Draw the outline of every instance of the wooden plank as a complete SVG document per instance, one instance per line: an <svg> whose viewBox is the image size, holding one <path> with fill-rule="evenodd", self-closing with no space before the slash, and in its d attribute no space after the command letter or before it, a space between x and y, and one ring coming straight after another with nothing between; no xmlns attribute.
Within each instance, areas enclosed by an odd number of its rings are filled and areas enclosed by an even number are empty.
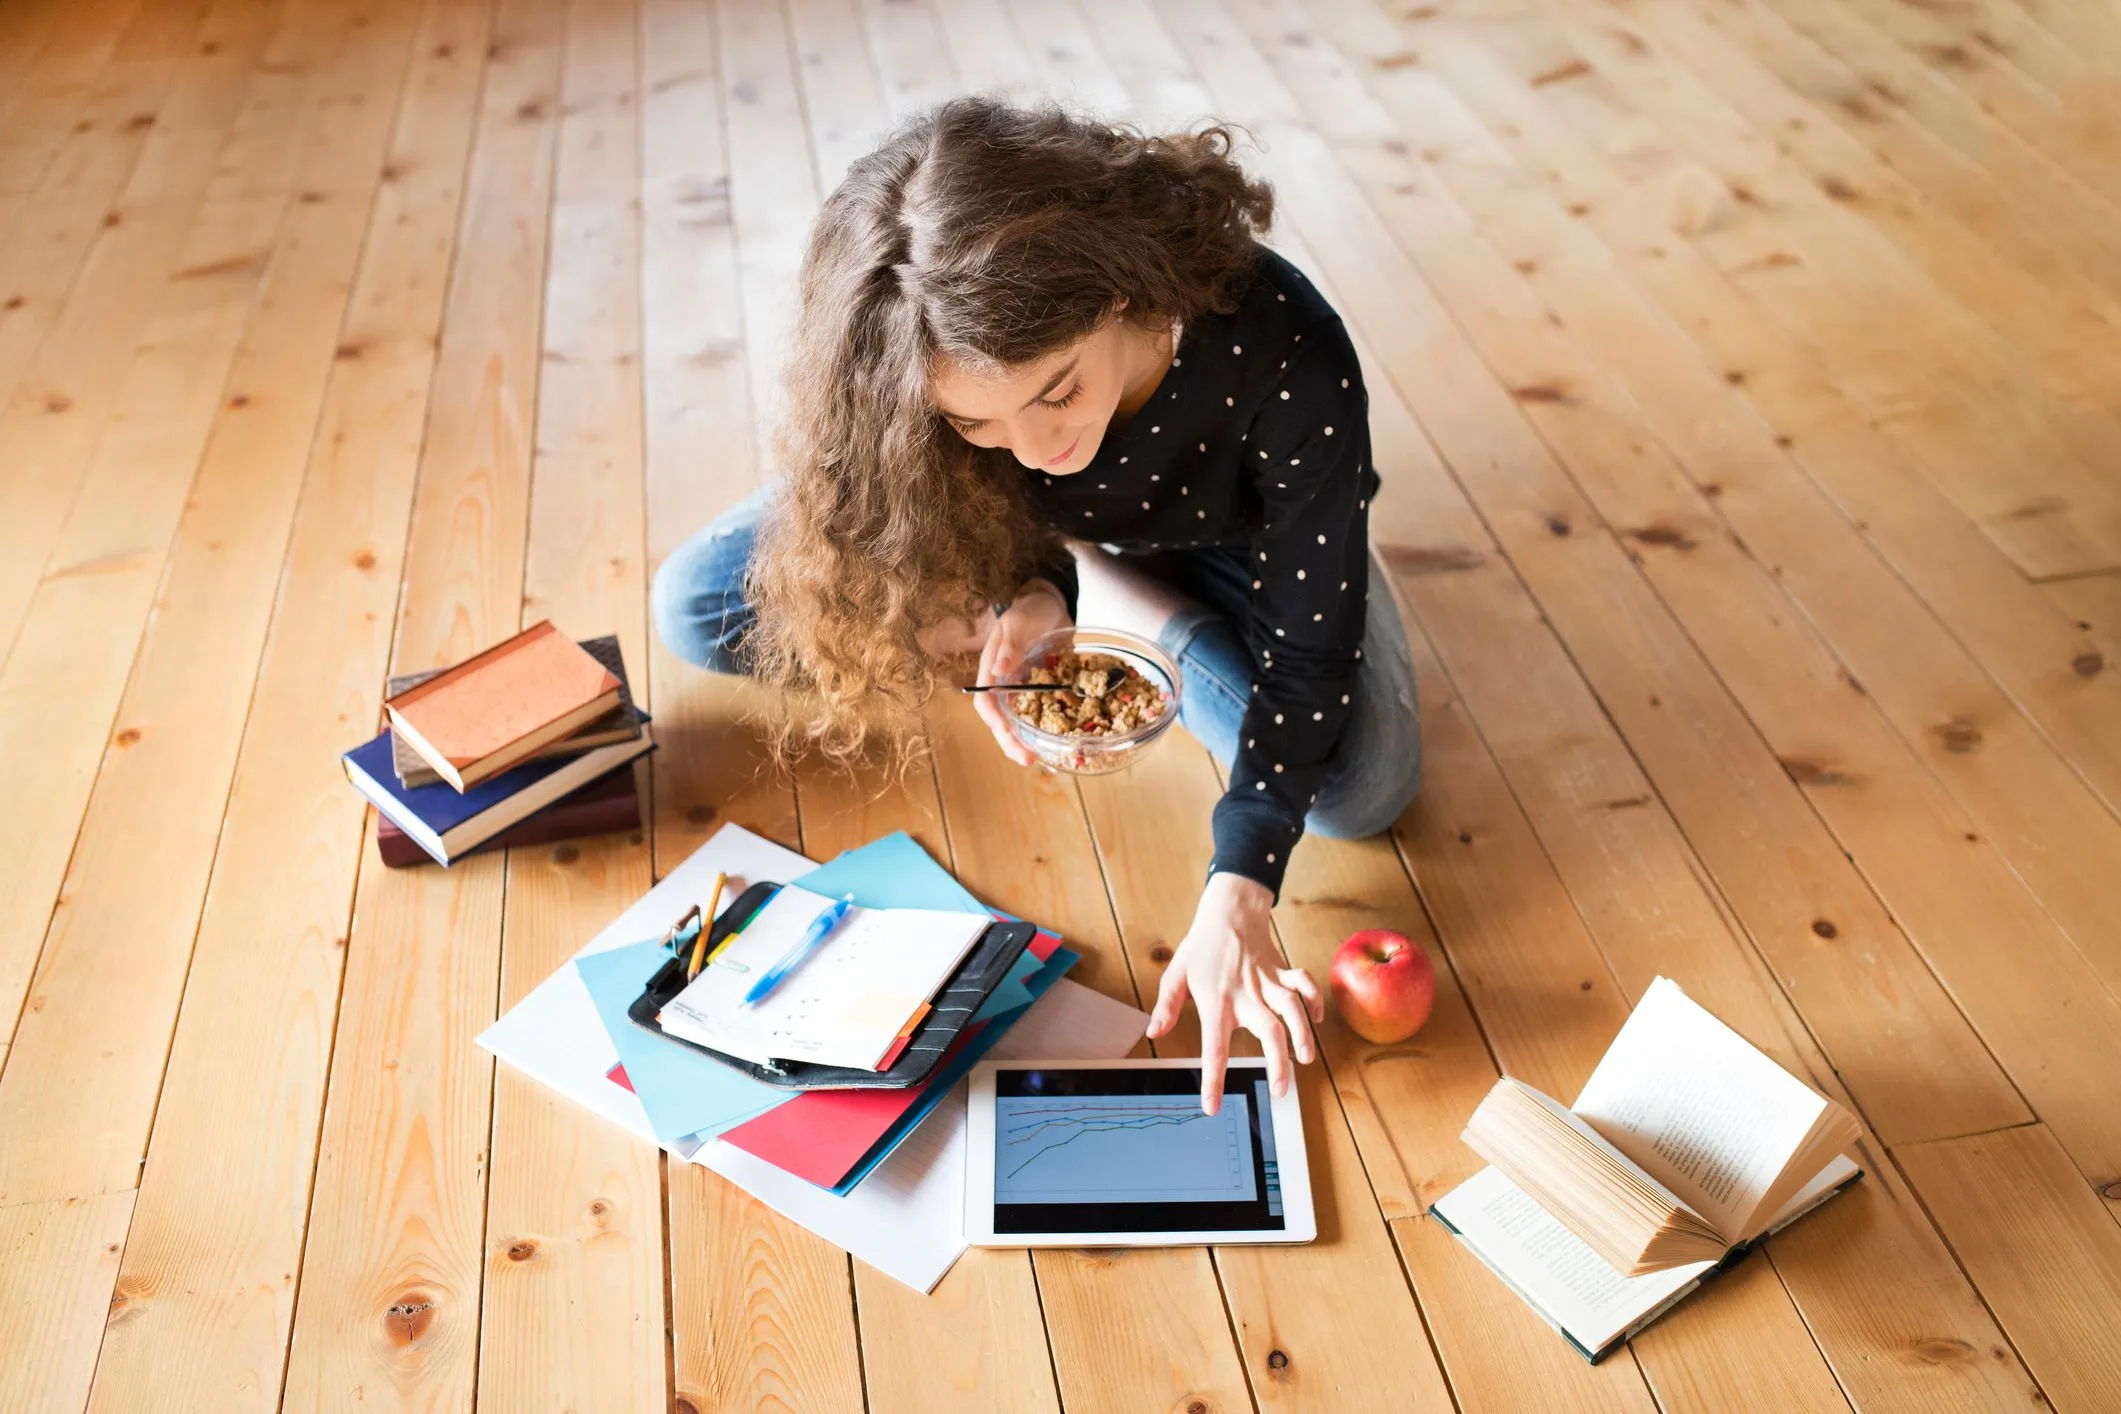
<svg viewBox="0 0 2121 1414"><path fill-rule="evenodd" d="M1786 83L1817 103L1822 96L1835 105L1831 116L1820 110L1826 126L1857 138L1955 219L2059 291L2073 291L2100 303L2115 287L2110 227L2117 215L2105 183L2082 180L2043 145L2027 141L1945 76L1958 65L1934 64L1896 44L1854 6L1813 0L1763 0L1705 20L1746 43L1754 57L1788 75ZM1848 102L1853 86L1866 87L1885 104ZM1964 52L1987 51L1970 37ZM1785 53L1802 67L1782 70ZM2106 355L2096 348L2085 351L2096 362Z"/></svg>
<svg viewBox="0 0 2121 1414"><path fill-rule="evenodd" d="M135 1195L127 1190L90 1196L20 1204L0 1208L0 1323L9 1333L10 1358L0 1365L0 1409L28 1414L78 1406L93 1370L105 1320L122 1322L129 1294L117 1285L119 1265Z"/></svg>
<svg viewBox="0 0 2121 1414"><path fill-rule="evenodd" d="M642 10L643 116L643 318L647 532L651 568L717 513L755 488L758 476L725 143L723 98L712 10L679 0L649 0ZM703 1167L666 1161L671 1335L677 1408L696 1411L859 1410L862 1382L847 1257ZM680 664L657 639L649 648L650 703L656 716L655 833L658 873L667 872L727 819L793 847L799 844L794 794L766 757L745 712L759 701L747 684Z"/></svg>
<svg viewBox="0 0 2121 1414"><path fill-rule="evenodd" d="M959 91L959 81L937 31L934 15L925 0L861 0L862 21L883 88L884 99L895 120L903 120L910 112L941 102Z"/></svg>
<svg viewBox="0 0 2121 1414"><path fill-rule="evenodd" d="M2091 54L2078 55L2037 22L2027 8L1994 0L1978 0L1927 15L1914 8L1865 4L1855 7L1870 23L1927 63L1939 79L1963 89L2010 122L2034 102L2051 118L2061 117L2067 98L2086 96L2076 92ZM2030 139L2036 134L2020 129Z"/></svg>
<svg viewBox="0 0 2121 1414"><path fill-rule="evenodd" d="M34 42L14 43L0 38L0 65L16 58L27 70L18 84L0 87L0 252L9 250L19 219L37 206L31 199L56 157L92 118L91 109L98 94L108 91L103 79L114 57L142 25L141 0L93 0L68 7L17 5L8 14L17 18L41 8L52 28L41 51ZM178 16L177 23L196 22L195 16Z"/></svg>
<svg viewBox="0 0 2121 1414"><path fill-rule="evenodd" d="M1631 1342L1661 1405L1666 1408L1724 1409L1754 1405L1777 1409L1848 1410L1850 1406L1778 1281L1773 1268L1759 1259L1743 1262L1720 1278L1712 1299L1690 1300Z"/></svg>
<svg viewBox="0 0 2121 1414"><path fill-rule="evenodd" d="M863 1410L861 1369L854 1331L847 1257L829 1243L774 1213L734 1185L697 1165L673 1162L669 1166L669 1228L677 1393L673 1408L685 1414L826 1413Z"/></svg>
<svg viewBox="0 0 2121 1414"><path fill-rule="evenodd" d="M473 1041L496 1012L504 860L482 855L446 869L385 870L370 853L362 861L304 1268L283 1407L299 1410L336 1406L353 1390L420 1408L462 1408L474 1397L493 1066ZM393 665L399 672L456 661L520 625L532 434L559 76L560 20L552 5L513 0L495 13L457 245L481 258L456 262L446 300L412 520Z"/></svg>
<svg viewBox="0 0 2121 1414"><path fill-rule="evenodd" d="M1501 146L1504 140L1529 170L1568 174L1565 191L1587 214L1577 224L1597 233L1619 265L1699 343L1711 370L1743 372L1737 391L1776 434L1776 444L1799 464L2072 761L2111 806L2121 799L2121 682L2083 630L2049 604L1826 379L1815 354L1787 334L1684 242L1676 241L1653 209L1628 196L1604 155L1561 126L1483 53L1430 22L1400 29L1400 40L1371 32L1361 51L1373 68L1372 86L1403 121L1422 124L1423 157L1486 227L1523 245L1510 253L1533 264L1532 278L1545 291L1597 259L1582 241L1567 239ZM1763 460L1718 480L1725 514L1737 514L1783 481ZM1432 72L1449 78L1448 90L1424 76L1376 67L1411 38L1423 44ZM1577 298L1571 325L1587 328L1584 301ZM1334 0L1335 25L1353 8Z"/></svg>
<svg viewBox="0 0 2121 1414"><path fill-rule="evenodd" d="M161 415L108 436L61 552L74 565L115 556L132 562L109 572L46 579L0 688L9 747L76 770L110 740L32 984L30 1008L15 1038L16 1073L0 1081L0 1199L26 1201L134 1186L149 1127L297 495L382 157L410 30L409 21L355 35L310 23L292 61L309 72L284 109L257 108L259 161L285 185L228 198L223 262L233 271L205 307L183 313L197 337L172 339L142 379ZM129 937L141 951L121 986L112 986L103 943ZM66 833L65 794L54 790L44 828ZM260 279L271 279L273 292L244 330ZM287 202L298 173L306 201ZM50 892L50 875L24 884Z"/></svg>
<svg viewBox="0 0 2121 1414"><path fill-rule="evenodd" d="M1439 1223L1406 1217L1390 1224L1401 1255L1423 1299L1432 1334L1443 1352L1459 1408L1470 1414L1502 1414L1529 1408L1566 1409L1598 1414L1657 1410L1632 1352L1620 1352L1594 1368L1510 1292L1494 1300L1498 1281L1490 1270Z"/></svg>
<svg viewBox="0 0 2121 1414"><path fill-rule="evenodd" d="M656 1148L518 1072L503 1068L494 1079L490 1181L486 1197L485 1277L478 1347L477 1398L494 1408L667 1408L662 1172ZM600 837L510 853L500 1006L505 1010L567 961L578 946L650 886L646 835ZM605 482L604 490L624 493L625 483Z"/></svg>
<svg viewBox="0 0 2121 1414"><path fill-rule="evenodd" d="M1131 97L1107 63L1079 8L1072 5L1045 5L1032 0L998 0L1021 39L1024 53L1033 62L1039 94L1065 105L1074 111L1111 120L1127 116Z"/></svg>
<svg viewBox="0 0 2121 1414"><path fill-rule="evenodd" d="M2121 1336L2107 1315L2121 1306L2121 1226L2084 1185L2055 1137L2044 1126L2037 1125L1895 1149L1896 1155L2057 1410L2110 1408L2121 1395Z"/></svg>
<svg viewBox="0 0 2121 1414"><path fill-rule="evenodd" d="M0 93L0 196L18 196L34 188L61 136L78 121L81 106L139 16L142 0L88 0L71 6L25 0L0 16Z"/></svg>
<svg viewBox="0 0 2121 1414"><path fill-rule="evenodd" d="M728 178L740 264L745 324L744 350L761 426L772 426L784 403L782 373L799 284L800 264L821 193L813 162L803 145L804 116L797 99L796 67L781 5L716 0L720 66L730 136Z"/></svg>
<svg viewBox="0 0 2121 1414"><path fill-rule="evenodd" d="M0 554L0 636L11 642L34 597L54 546L79 545L62 553L61 568L93 567L99 574L60 576L49 593L64 597L110 577L153 580L160 547L136 542L122 525L100 543L70 529L72 508L107 420L122 406L142 418L155 373L171 360L112 357L111 348L158 327L165 341L187 326L179 321L187 301L206 309L213 294L235 307L252 270L165 286L174 248L196 268L257 253L246 232L230 231L234 179L212 180L215 160L244 108L245 76L272 30L270 13L246 8L249 23L232 30L229 56L188 76L170 106L166 136L143 165L140 220L103 241L58 337L23 389L0 412L0 439L11 451L0 470L10 515L0 520L7 552ZM104 727L87 731L81 702L54 697L52 686L65 678L42 680L33 701L4 708L0 733L35 732L40 748L18 765L17 792L40 803L35 826L24 812L0 828L9 863L0 866L0 1017L19 1013L101 750L116 692L110 688ZM72 658L72 644L31 644L6 660L29 673L57 671ZM230 153L249 158L256 144L286 136L255 133L255 118ZM53 744L38 713L63 710L72 728ZM166 438L173 430L167 419L147 419ZM66 654L63 660L34 661L40 651ZM209 213L201 210L211 185L218 192ZM261 108L283 79L256 96ZM188 348L176 366L196 368Z"/></svg>
<svg viewBox="0 0 2121 1414"><path fill-rule="evenodd" d="M0 15L0 116L4 116L19 96L27 76L34 72L37 60L42 59L60 12L57 6L32 0L25 0Z"/></svg>
<svg viewBox="0 0 2121 1414"><path fill-rule="evenodd" d="M2050 603L2067 616L2077 631L2087 635L2099 646L2088 654L2081 654L2086 676L2115 676L2107 670L2121 663L2121 572L2048 582L2037 587Z"/></svg>
<svg viewBox="0 0 2121 1414"><path fill-rule="evenodd" d="M1849 7L1802 0L1761 0L1703 20L1744 50L1761 73L1781 81L1777 104L1812 112L1827 150L1838 150L1905 192L1919 191L1941 212L2018 266L2039 275L2053 290L2077 293L2110 316L2111 277L2102 267L2108 238L2094 227L2113 215L2108 201L1981 109L1929 65L1892 42ZM2104 348L2086 350L2093 363L2105 358ZM2074 322L2066 313L2056 321L2064 329Z"/></svg>
<svg viewBox="0 0 2121 1414"><path fill-rule="evenodd" d="M229 2L191 24L177 8L151 10L112 74L96 115L99 126L66 152L21 232L20 256L11 259L0 304L0 436L12 453L0 467L0 492L12 510L0 529L0 644L12 641L82 485L98 439L125 395L132 352L149 334L209 189L217 184L217 160L246 104L264 102L293 83L292 74L253 75L273 26L273 9ZM217 186L229 191L235 179L222 173Z"/></svg>
<svg viewBox="0 0 2121 1414"><path fill-rule="evenodd" d="M429 1411L469 1407L474 1386L491 1084L473 1038L493 1019L503 860L483 855L442 871L385 869L365 839L303 1261L301 1295L294 1314L282 1407L297 1410L337 1409L353 1397Z"/></svg>
<svg viewBox="0 0 2121 1414"><path fill-rule="evenodd" d="M1039 1292L1025 1252L978 1248L964 1254L931 1295L924 1297L856 1261L855 1266L868 1408L878 1414L973 1411L1015 1414L1019 1411L1059 1411L1054 1374L1040 1317Z"/></svg>
<svg viewBox="0 0 2121 1414"><path fill-rule="evenodd" d="M630 662L643 663L646 647L640 382L637 15L632 5L570 6L564 36L533 467L522 615L525 624L549 618L579 636L615 631ZM486 1222L486 1277L480 1330L478 1400L497 1408L667 1408L671 1400L665 1363L662 1172L658 1150L510 1068L496 1075ZM651 859L644 832L509 851L499 1006L512 1007L651 885Z"/></svg>
<svg viewBox="0 0 2121 1414"><path fill-rule="evenodd" d="M1584 77L1540 86L1542 101L1586 133L1625 134L1629 161L1663 190L1661 209L1734 277L1773 296L1767 307L1801 333L1834 350L1844 383L1880 416L1922 440L1926 464L1940 486L2032 575L2065 573L2115 564L2117 503L2108 466L2112 440L2099 421L2076 416L2015 367L2012 353L1964 307L1966 282L1948 293L1868 215L1896 216L1899 206L1841 177L1814 179L1792 171L1773 143L1749 127L1716 90L1740 83L1737 55L1717 72L1715 88L1664 56L1651 41L1672 45L1674 21L1649 32L1625 19L1593 25L1569 8L1554 13L1552 24L1511 17L1480 25L1483 42L1497 45L1525 82L1581 63ZM1996 466L2019 466L2032 445L2041 445L2039 490L2053 503L2052 514L2016 515L2035 495L2023 479L1996 476ZM1916 380L1899 339L1918 330L1925 356ZM1990 448L1985 462L1969 455L1979 445ZM1761 206L1739 200L1736 190L1749 192Z"/></svg>
<svg viewBox="0 0 2121 1414"><path fill-rule="evenodd" d="M820 194L832 192L853 162L876 148L888 130L890 116L880 85L882 79L863 48L863 24L855 0L789 0L788 15Z"/></svg>
<svg viewBox="0 0 2121 1414"><path fill-rule="evenodd" d="M1442 928L1483 957L1508 948L1524 914L1535 949L1547 941L1541 917L1560 908L1534 909L1548 866L1557 872L1626 1000L1634 1000L1659 975L1669 976L1782 1064L1854 1105L1732 921L1652 788L1520 587L1493 561L1476 571L1401 575L1398 581L1449 653L1449 674L1421 633L1412 639L1423 702L1425 799L1400 832ZM1937 1337L1986 1351L1998 1334L1922 1215L1903 1193L1867 1183L1775 1243L1784 1283L1844 1386L1862 1407L1925 1407L1931 1397L1980 1407L2015 1408L2022 1374L2013 1363L1926 1362L1909 1356ZM1372 397L1373 428L1380 457L1403 462L1414 435L1411 421L1387 386ZM1394 495L1379 498L1378 534L1397 540L1440 527L1427 507ZM1492 1009L1482 1019L1498 1047L1521 1054L1525 1038L1504 1028ZM1605 988L1596 964L1569 969L1557 958L1558 975ZM1477 729L1458 696L1461 685L1480 701ZM1516 823L1520 809L1539 834L1535 841ZM1797 1258L1779 1260L1789 1242L1802 1244Z"/></svg>
<svg viewBox="0 0 2121 1414"><path fill-rule="evenodd" d="M1035 82L1033 64L1005 10L994 0L930 0L945 39L945 50L956 71L961 91L993 93L1014 102L1024 102Z"/></svg>
<svg viewBox="0 0 2121 1414"><path fill-rule="evenodd" d="M442 259L453 235L485 41L486 0L430 6L423 17L361 258L296 512L272 631L265 646L160 1098L121 1279L140 1290L127 1318L110 1326L96 1370L93 1409L231 1410L276 1408L294 1308L365 806L345 785L335 757L378 713L443 290Z"/></svg>
<svg viewBox="0 0 2121 1414"><path fill-rule="evenodd" d="M650 0L643 6L643 221L642 288L645 487L649 576L681 542L759 484L727 164L713 16L679 0ZM729 818L792 848L798 841L794 796L766 759L745 714L756 698L742 681L701 672L674 659L657 638L647 649L647 675L659 749L654 757L656 873L667 873Z"/></svg>

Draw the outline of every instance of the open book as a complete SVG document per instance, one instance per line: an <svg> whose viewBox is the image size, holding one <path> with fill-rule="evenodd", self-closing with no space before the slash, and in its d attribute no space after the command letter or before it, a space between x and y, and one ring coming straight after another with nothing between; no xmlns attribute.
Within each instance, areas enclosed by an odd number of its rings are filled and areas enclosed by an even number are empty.
<svg viewBox="0 0 2121 1414"><path fill-rule="evenodd" d="M1672 981L1655 980L1570 1108L1511 1078L1503 1078L1477 1108L1462 1137L1492 1165L1431 1206L1437 1216L1590 1358L1597 1358L1685 1294L1708 1271L1815 1205L1861 1172L1842 1152L1861 1136L1853 1115L1798 1080L1692 1001Z"/></svg>

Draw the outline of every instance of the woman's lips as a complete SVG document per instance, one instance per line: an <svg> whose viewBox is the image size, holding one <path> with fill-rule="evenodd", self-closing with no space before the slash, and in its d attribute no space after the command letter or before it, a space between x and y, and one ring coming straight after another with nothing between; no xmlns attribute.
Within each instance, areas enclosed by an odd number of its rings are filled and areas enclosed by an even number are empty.
<svg viewBox="0 0 2121 1414"><path fill-rule="evenodd" d="M1044 465L1049 468L1058 466L1067 461L1075 452L1080 440L1079 435L1065 450L1048 461Z"/></svg>

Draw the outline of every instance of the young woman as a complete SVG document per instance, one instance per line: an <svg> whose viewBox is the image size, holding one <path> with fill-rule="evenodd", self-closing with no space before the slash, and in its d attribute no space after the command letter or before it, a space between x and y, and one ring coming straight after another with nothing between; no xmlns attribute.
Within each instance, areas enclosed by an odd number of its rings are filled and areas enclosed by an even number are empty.
<svg viewBox="0 0 2121 1414"><path fill-rule="evenodd" d="M1268 917L1299 835L1359 836L1386 829L1417 791L1420 743L1405 632L1366 546L1367 507L1376 490L1361 369L1337 314L1292 265L1255 242L1271 220L1272 193L1234 165L1224 129L1156 138L1066 115L966 97L912 122L857 164L822 209L803 269L778 483L728 512L665 562L653 587L657 629L679 658L795 690L783 747L808 744L851 758L877 731L911 728L954 654L978 650L980 683L1002 679L1038 636L1080 617L1157 640L1182 667L1182 722L1228 770L1228 789L1212 812L1213 862L1193 923L1164 976L1149 1035L1169 1032L1189 995L1201 1015L1205 1108L1214 1112L1234 1026L1259 1037L1276 1094L1315 1052L1310 1026L1324 1014L1317 982L1280 964ZM1007 756L1033 765L988 695L975 703Z"/></svg>

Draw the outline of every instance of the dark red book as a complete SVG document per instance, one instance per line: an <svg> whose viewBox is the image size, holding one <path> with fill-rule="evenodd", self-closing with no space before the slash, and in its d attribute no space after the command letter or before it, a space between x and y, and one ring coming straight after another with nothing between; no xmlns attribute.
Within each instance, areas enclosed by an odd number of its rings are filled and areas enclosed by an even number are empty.
<svg viewBox="0 0 2121 1414"><path fill-rule="evenodd" d="M594 835L639 829L641 818L635 768L631 763L586 785L465 853L480 853L503 848L538 845ZM379 855L385 865L397 868L428 862L431 856L385 817L379 816L376 840Z"/></svg>

